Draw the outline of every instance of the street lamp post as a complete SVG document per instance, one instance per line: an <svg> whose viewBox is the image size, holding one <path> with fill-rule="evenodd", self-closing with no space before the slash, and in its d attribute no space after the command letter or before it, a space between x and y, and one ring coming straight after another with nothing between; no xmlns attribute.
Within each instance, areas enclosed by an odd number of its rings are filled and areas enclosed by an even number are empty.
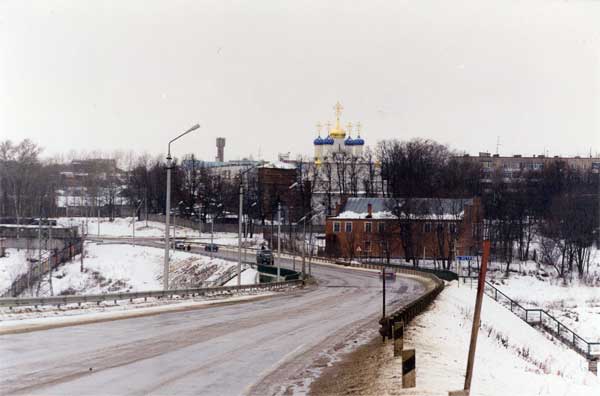
<svg viewBox="0 0 600 396"><path fill-rule="evenodd" d="M168 290L169 274L169 260L170 238L170 216L171 194L171 179L172 159L170 151L170 144L187 134L199 128L200 124L196 124L186 131L168 142L168 151L166 159L167 161L167 177L166 200L165 223L165 234L164 257L163 280L163 286L164 290Z"/></svg>

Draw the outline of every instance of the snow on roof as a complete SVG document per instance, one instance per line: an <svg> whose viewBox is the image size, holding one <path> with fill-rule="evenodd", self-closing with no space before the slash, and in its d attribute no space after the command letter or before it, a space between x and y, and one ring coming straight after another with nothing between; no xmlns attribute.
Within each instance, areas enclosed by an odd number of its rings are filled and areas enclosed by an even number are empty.
<svg viewBox="0 0 600 396"><path fill-rule="evenodd" d="M393 219L398 217L393 212L399 210L402 214L407 215L412 219L427 220L454 220L461 219L464 214L464 206L472 204L473 199L448 199L426 198L401 199L387 198L349 198L340 214L333 218L342 219L365 219L368 215L368 205L371 204L373 219Z"/></svg>
<svg viewBox="0 0 600 396"><path fill-rule="evenodd" d="M274 161L267 164L262 165L261 167L264 168L268 168L287 169L296 169L296 167L294 164L281 161Z"/></svg>

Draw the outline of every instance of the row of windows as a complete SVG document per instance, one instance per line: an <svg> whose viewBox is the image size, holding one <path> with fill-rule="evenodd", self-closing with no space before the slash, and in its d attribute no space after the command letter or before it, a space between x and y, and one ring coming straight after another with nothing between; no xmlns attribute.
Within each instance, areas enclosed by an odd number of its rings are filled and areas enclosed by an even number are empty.
<svg viewBox="0 0 600 396"><path fill-rule="evenodd" d="M364 222L364 233L373 233L373 227L372 222ZM333 232L337 233L341 232L342 222L337 221L333 223ZM353 222L344 222L344 232L351 233L353 229ZM423 224L423 232L428 233L432 232L433 224L428 222ZM381 233L385 232L385 222L377 222L377 232ZM453 233L457 233L457 225L453 223L449 223L448 228L449 232ZM442 231L446 228L445 223L436 223L436 231Z"/></svg>

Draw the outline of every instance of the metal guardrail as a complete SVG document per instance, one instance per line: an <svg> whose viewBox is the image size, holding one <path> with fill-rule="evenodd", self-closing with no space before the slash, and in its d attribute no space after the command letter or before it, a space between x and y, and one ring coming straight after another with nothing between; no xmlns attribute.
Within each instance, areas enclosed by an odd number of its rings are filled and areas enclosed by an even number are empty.
<svg viewBox="0 0 600 396"><path fill-rule="evenodd" d="M391 314L381 319L379 322L382 326L382 336L392 339L392 330L396 322L403 322L405 326L414 318L426 310L444 288L444 282L433 273L416 268L407 268L401 265L391 264L367 263L359 263L353 262L351 263L335 263L337 264L352 267L381 270L383 267L391 269L398 273L428 278L433 282L435 286L415 300ZM334 260L326 259L324 261L336 262ZM320 256L318 260L324 260Z"/></svg>
<svg viewBox="0 0 600 396"><path fill-rule="evenodd" d="M545 310L541 309L532 309L524 307L516 301L512 299L486 280L484 291L488 296L508 309L514 314L533 327L537 326L554 336L568 346L588 359L596 356L600 356L600 342L590 342L584 339Z"/></svg>
<svg viewBox="0 0 600 396"><path fill-rule="evenodd" d="M272 289L276 289L303 284L303 280L292 280L288 281L236 286L226 286L203 288L191 288L163 290L99 294L93 295L72 295L37 298L0 298L0 306L8 307L25 306L52 305L60 306L70 304L77 304L93 302L99 303L105 301L109 301L130 300L142 298L158 298L178 296L184 297L189 296L195 297L195 296L227 294L234 292Z"/></svg>

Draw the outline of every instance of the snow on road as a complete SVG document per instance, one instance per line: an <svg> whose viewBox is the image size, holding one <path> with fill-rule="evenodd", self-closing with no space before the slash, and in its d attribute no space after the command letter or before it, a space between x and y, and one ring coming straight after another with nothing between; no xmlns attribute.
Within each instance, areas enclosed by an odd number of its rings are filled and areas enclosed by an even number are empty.
<svg viewBox="0 0 600 396"><path fill-rule="evenodd" d="M482 324L479 334L471 396L500 396L513 395L523 396L554 395L585 396L597 395L600 389L600 379L588 372L585 359L559 342L552 341L538 330L529 326L505 308L486 296L482 308ZM417 387L412 390L403 390L402 395L447 395L448 391L462 389L469 343L475 294L475 290L453 282L440 295L430 310L415 319L405 331L405 348L416 348ZM397 374L401 371L401 363L394 359L386 368L384 378L392 389L402 380Z"/></svg>

